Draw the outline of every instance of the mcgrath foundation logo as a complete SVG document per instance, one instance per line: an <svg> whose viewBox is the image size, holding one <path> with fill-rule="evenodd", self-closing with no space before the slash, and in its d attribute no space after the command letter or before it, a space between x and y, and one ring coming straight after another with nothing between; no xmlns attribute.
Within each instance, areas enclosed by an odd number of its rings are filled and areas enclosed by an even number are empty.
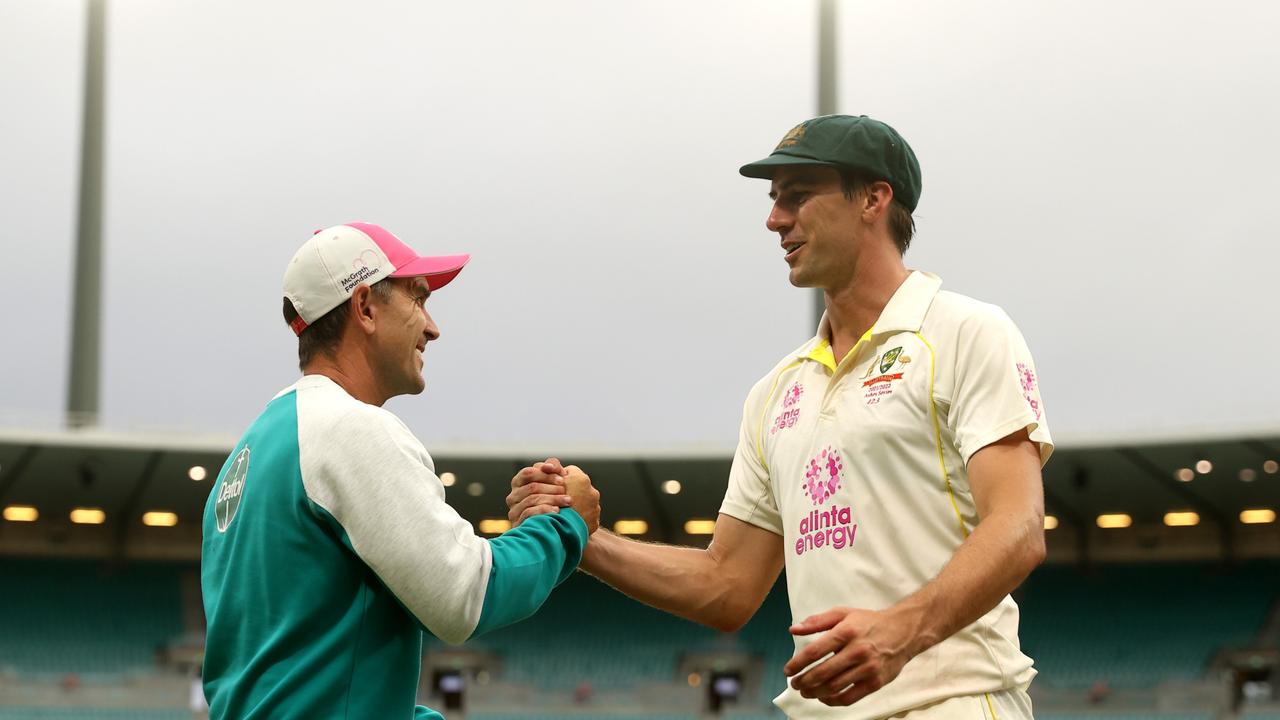
<svg viewBox="0 0 1280 720"><path fill-rule="evenodd" d="M804 479L804 491L814 505L819 506L824 504L840 489L843 476L843 463L838 452L831 446L827 446L816 456L809 460Z"/></svg>
<svg viewBox="0 0 1280 720"><path fill-rule="evenodd" d="M1017 363L1016 366L1024 396L1030 407L1033 411L1037 420L1041 418L1042 410L1037 390L1038 385L1035 371L1027 365L1023 363Z"/></svg>
<svg viewBox="0 0 1280 720"><path fill-rule="evenodd" d="M349 292L359 284L379 274L381 268L381 264L377 255L373 250L369 249L362 252L352 263L353 273L341 279L340 283L344 292Z"/></svg>
<svg viewBox="0 0 1280 720"><path fill-rule="evenodd" d="M815 507L801 520L794 548L796 556L824 548L840 550L853 545L856 534L857 526L852 520L852 509L849 505L841 506L834 502L834 495L842 487L844 466L838 451L829 445L809 461L804 480L804 491ZM832 501L829 509L818 509L826 505L828 500Z"/></svg>
<svg viewBox="0 0 1280 720"><path fill-rule="evenodd" d="M225 532L237 513L244 490L249 463L250 448L246 445L236 457L218 487L218 493L215 505L215 515L218 532Z"/></svg>

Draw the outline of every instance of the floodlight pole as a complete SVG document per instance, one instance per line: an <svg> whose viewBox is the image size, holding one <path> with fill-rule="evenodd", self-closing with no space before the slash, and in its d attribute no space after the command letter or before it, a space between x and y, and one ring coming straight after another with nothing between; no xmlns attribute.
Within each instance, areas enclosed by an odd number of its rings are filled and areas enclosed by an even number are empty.
<svg viewBox="0 0 1280 720"><path fill-rule="evenodd" d="M819 5L817 59L817 114L821 116L837 113L837 51L836 0L818 0ZM825 310L825 298L822 289L817 289L814 293L814 306L813 327L816 328Z"/></svg>
<svg viewBox="0 0 1280 720"><path fill-rule="evenodd" d="M101 309L103 133L104 100L105 0L87 0L88 11L78 219L72 311L72 324L66 416L70 428L97 425L100 393L99 383L101 344Z"/></svg>

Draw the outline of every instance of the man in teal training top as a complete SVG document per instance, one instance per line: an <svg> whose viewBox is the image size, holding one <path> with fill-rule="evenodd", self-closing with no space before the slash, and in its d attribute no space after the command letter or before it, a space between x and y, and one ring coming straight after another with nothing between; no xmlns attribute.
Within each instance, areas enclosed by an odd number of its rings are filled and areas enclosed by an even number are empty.
<svg viewBox="0 0 1280 720"><path fill-rule="evenodd" d="M569 493L559 501L565 512L541 515L492 540L482 538L447 503L430 454L397 417L381 407L390 397L424 391L422 352L440 333L424 306L428 297L459 274L470 256L421 257L384 228L366 223L348 223L317 232L294 256L284 276L284 315L298 337L301 380L277 394L237 443L209 496L203 517L202 584L208 628L203 680L212 718L441 718L436 712L416 705L423 629L452 644L528 617L577 566L590 534L599 526L599 496L584 474L572 468L559 478Z"/></svg>

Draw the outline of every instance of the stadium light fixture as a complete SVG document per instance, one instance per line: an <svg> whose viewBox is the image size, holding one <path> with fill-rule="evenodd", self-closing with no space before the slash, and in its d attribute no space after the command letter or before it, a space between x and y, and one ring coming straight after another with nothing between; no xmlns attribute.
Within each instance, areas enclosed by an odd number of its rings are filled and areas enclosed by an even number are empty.
<svg viewBox="0 0 1280 720"><path fill-rule="evenodd" d="M1165 525L1171 527L1183 527L1194 526L1198 524L1200 520L1199 516L1196 512L1190 511L1173 511L1165 514L1163 520Z"/></svg>
<svg viewBox="0 0 1280 720"><path fill-rule="evenodd" d="M174 527L178 522L178 518L176 514L168 511L150 511L143 514L142 520L145 525L155 527Z"/></svg>
<svg viewBox="0 0 1280 720"><path fill-rule="evenodd" d="M1045 515L1044 520L1044 528L1046 531L1056 529L1059 524L1058 517L1051 515Z"/></svg>
<svg viewBox="0 0 1280 720"><path fill-rule="evenodd" d="M1130 515L1122 513L1101 514L1096 518L1097 527L1106 529L1121 528L1126 528L1132 525L1132 519Z"/></svg>
<svg viewBox="0 0 1280 720"><path fill-rule="evenodd" d="M1276 518L1276 513L1273 509L1267 508L1255 508L1242 511L1239 516L1241 522L1247 524L1263 524L1275 522Z"/></svg>
<svg viewBox="0 0 1280 720"><path fill-rule="evenodd" d="M614 532L620 535L644 535L648 530L648 525L646 521L642 519L621 519L614 523Z"/></svg>
<svg viewBox="0 0 1280 720"><path fill-rule="evenodd" d="M509 520L505 518L486 518L480 520L478 526L480 532L484 534L497 535L511 529L511 524Z"/></svg>
<svg viewBox="0 0 1280 720"><path fill-rule="evenodd" d="M1199 474L1206 475L1212 472L1213 466L1210 460L1202 459L1195 464L1195 469Z"/></svg>
<svg viewBox="0 0 1280 720"><path fill-rule="evenodd" d="M91 524L95 525L104 523L105 519L105 512L99 508L88 508L78 507L71 510L69 515L71 522L78 524Z"/></svg>
<svg viewBox="0 0 1280 720"><path fill-rule="evenodd" d="M207 476L207 471L205 467L197 465L189 468L188 477L193 481L199 482L205 480Z"/></svg>
<svg viewBox="0 0 1280 720"><path fill-rule="evenodd" d="M1256 478L1256 471L1252 468L1244 468L1239 471L1239 479L1243 482L1253 482Z"/></svg>
<svg viewBox="0 0 1280 720"><path fill-rule="evenodd" d="M39 512L34 506L20 505L10 505L5 508L3 512L3 516L5 520L13 522L33 522L37 520L39 516Z"/></svg>
<svg viewBox="0 0 1280 720"><path fill-rule="evenodd" d="M1182 482L1189 482L1194 479L1195 472L1190 468L1180 468L1174 473L1174 478Z"/></svg>
<svg viewBox="0 0 1280 720"><path fill-rule="evenodd" d="M664 493L671 495L680 494L682 487L681 483L677 480L666 480L662 485L662 489Z"/></svg>
<svg viewBox="0 0 1280 720"><path fill-rule="evenodd" d="M478 497L484 493L484 485L479 482L472 482L467 487L467 494L473 497Z"/></svg>
<svg viewBox="0 0 1280 720"><path fill-rule="evenodd" d="M1268 474L1276 474L1280 469L1280 463L1274 460L1268 460L1263 463L1263 470Z"/></svg>
<svg viewBox="0 0 1280 720"><path fill-rule="evenodd" d="M685 523L684 528L686 534L693 535L710 535L714 533L716 521L709 519L691 519Z"/></svg>
<svg viewBox="0 0 1280 720"><path fill-rule="evenodd" d="M455 485L457 481L457 475L452 472L445 472L440 475L441 484L446 487L451 487Z"/></svg>

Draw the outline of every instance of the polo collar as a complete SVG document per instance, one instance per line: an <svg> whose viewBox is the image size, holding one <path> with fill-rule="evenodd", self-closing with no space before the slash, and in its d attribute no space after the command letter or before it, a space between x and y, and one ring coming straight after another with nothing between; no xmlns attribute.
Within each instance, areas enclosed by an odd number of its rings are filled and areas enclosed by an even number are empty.
<svg viewBox="0 0 1280 720"><path fill-rule="evenodd" d="M922 271L913 270L893 294L873 326L864 337L885 333L908 332L918 332L921 328L926 314L942 285L942 280L936 275ZM835 367L837 363L829 342L830 328L827 316L824 312L816 335L795 354L798 359L811 359L829 367Z"/></svg>

